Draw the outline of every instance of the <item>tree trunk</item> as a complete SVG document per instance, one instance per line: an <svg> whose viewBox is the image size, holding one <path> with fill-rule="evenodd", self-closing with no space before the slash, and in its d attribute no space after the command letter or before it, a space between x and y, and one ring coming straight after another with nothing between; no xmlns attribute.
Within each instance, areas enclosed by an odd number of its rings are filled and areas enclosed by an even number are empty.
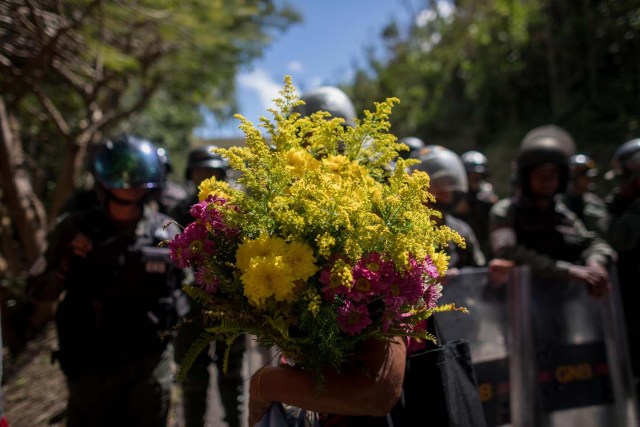
<svg viewBox="0 0 640 427"><path fill-rule="evenodd" d="M34 193L29 179L21 165L22 150L13 130L10 115L6 108L4 101L0 96L0 187L2 191L2 195L11 215L10 219L17 232L18 237L24 250L25 261L29 264L33 263L44 249L47 226L43 205Z"/></svg>
<svg viewBox="0 0 640 427"><path fill-rule="evenodd" d="M100 133L95 126L89 126L66 145L67 149L64 160L56 181L56 186L48 218L51 223L55 220L67 199L72 195L76 187L76 179L78 171L81 170L87 154L87 150L94 140Z"/></svg>

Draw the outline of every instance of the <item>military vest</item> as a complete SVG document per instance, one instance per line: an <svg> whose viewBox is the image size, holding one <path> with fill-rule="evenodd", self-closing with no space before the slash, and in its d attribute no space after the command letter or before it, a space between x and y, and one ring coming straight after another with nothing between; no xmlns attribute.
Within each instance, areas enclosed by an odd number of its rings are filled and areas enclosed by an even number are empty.
<svg viewBox="0 0 640 427"><path fill-rule="evenodd" d="M85 258L71 256L66 281L66 293L58 309L56 316L60 350L59 355L62 366L78 370L91 369L107 370L150 353L163 350L168 341L164 335L171 335L170 330L175 324L179 315L177 307L181 296L179 288L183 274L170 261L167 248L158 247L159 242L171 237L164 228L169 218L161 214L149 212L137 223L135 233L121 233L100 208L85 213L73 215L72 219L78 231L88 236L93 241L93 248Z"/></svg>

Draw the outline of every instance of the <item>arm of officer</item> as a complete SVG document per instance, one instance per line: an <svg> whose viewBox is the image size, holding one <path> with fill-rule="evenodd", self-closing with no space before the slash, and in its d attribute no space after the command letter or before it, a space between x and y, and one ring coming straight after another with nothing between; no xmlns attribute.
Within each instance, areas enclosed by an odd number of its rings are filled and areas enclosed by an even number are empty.
<svg viewBox="0 0 640 427"><path fill-rule="evenodd" d="M34 263L28 272L26 294L35 301L55 301L64 290L66 277L69 266L69 257L73 255L83 257L92 249L92 244L89 238L78 231L73 222L73 217L65 216L56 225L47 237L47 248Z"/></svg>
<svg viewBox="0 0 640 427"><path fill-rule="evenodd" d="M541 254L518 243L516 232L513 225L513 215L510 208L511 204L509 199L500 201L493 206L490 213L490 243L492 252L495 258L505 259L513 261L518 265L528 265L531 269L532 273L543 279L569 278L571 263L554 259L546 255Z"/></svg>

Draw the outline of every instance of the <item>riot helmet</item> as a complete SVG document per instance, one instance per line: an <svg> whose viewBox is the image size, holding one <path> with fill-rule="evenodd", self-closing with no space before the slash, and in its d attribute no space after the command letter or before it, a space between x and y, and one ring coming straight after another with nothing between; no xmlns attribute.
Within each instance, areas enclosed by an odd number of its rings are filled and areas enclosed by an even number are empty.
<svg viewBox="0 0 640 427"><path fill-rule="evenodd" d="M478 151L472 150L466 152L461 155L461 159L468 174L469 173L476 173L486 177L489 175L488 160L486 156Z"/></svg>
<svg viewBox="0 0 640 427"><path fill-rule="evenodd" d="M325 111L331 114L332 117L338 117L344 119L346 125L351 126L355 126L355 121L357 116L355 108L351 100L344 91L336 87L328 86L323 86L311 90L303 94L300 99L306 103L295 107L294 111L304 116L308 116L319 111Z"/></svg>
<svg viewBox="0 0 640 427"><path fill-rule="evenodd" d="M589 178L593 178L597 176L598 172L595 161L587 155L583 154L574 154L569 159L569 165L571 177L573 179L580 175L584 175Z"/></svg>
<svg viewBox="0 0 640 427"><path fill-rule="evenodd" d="M569 156L575 153L576 149L576 145L572 136L564 129L555 125L543 125L530 130L523 139L520 147L523 148L534 141L542 137L549 137L558 140L561 146L567 151Z"/></svg>
<svg viewBox="0 0 640 427"><path fill-rule="evenodd" d="M468 188L468 184L466 172L462 161L458 155L452 151L440 145L428 145L419 151L417 157L421 162L413 166L413 169L426 172L430 177L432 182L439 181L443 182L449 190L460 192L467 192Z"/></svg>
<svg viewBox="0 0 640 427"><path fill-rule="evenodd" d="M569 159L575 152L575 143L572 137L564 130L558 127L551 125L536 128L526 134L521 143L516 159L517 179L521 189L525 195L532 196L529 184L529 179L531 171L536 167L545 164L550 164L555 166L559 169L560 177L557 193L564 192L568 183L569 175Z"/></svg>
<svg viewBox="0 0 640 427"><path fill-rule="evenodd" d="M211 150L218 148L216 145L206 145L204 146L196 147L189 152L185 174L186 181L193 181L193 170L197 168L203 168L216 169L222 171L226 175L229 166L227 161L218 154Z"/></svg>
<svg viewBox="0 0 640 427"><path fill-rule="evenodd" d="M159 147L157 150L158 155L161 161L165 166L165 170L167 175L171 173L173 171L173 167L172 162L170 156L168 152L165 148Z"/></svg>
<svg viewBox="0 0 640 427"><path fill-rule="evenodd" d="M150 189L162 187L164 180L166 169L158 153L157 147L148 140L129 135L124 135L104 141L96 150L93 160L93 172L98 183L107 190L120 189L145 188Z"/></svg>
<svg viewBox="0 0 640 427"><path fill-rule="evenodd" d="M401 158L407 159L414 156L418 151L426 146L426 145L422 139L416 137L411 136L405 137L399 140L399 142L404 144L409 147L409 151L401 151L399 154Z"/></svg>
<svg viewBox="0 0 640 427"><path fill-rule="evenodd" d="M628 178L632 178L640 174L640 138L635 138L624 143L615 150L611 164L611 170L607 172L606 176L607 180L616 177L623 179Z"/></svg>

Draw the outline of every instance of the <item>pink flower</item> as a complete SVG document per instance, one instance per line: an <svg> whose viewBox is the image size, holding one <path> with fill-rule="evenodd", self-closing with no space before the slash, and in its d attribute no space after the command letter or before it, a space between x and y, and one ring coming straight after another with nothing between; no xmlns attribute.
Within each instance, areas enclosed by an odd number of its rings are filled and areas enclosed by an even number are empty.
<svg viewBox="0 0 640 427"><path fill-rule="evenodd" d="M351 289L346 294L352 301L368 301L375 295L379 284L380 275L375 272L365 269L360 262L352 270L353 281Z"/></svg>
<svg viewBox="0 0 640 427"><path fill-rule="evenodd" d="M199 267L194 275L195 283L206 292L210 294L214 294L217 290L218 285L218 281L216 275L209 269L205 267Z"/></svg>
<svg viewBox="0 0 640 427"><path fill-rule="evenodd" d="M217 210L216 205L224 205L227 201L226 199L215 196L209 196L207 199L198 203L193 205L190 209L190 213L194 218L208 222L212 221L217 221L221 220L221 213Z"/></svg>
<svg viewBox="0 0 640 427"><path fill-rule="evenodd" d="M191 262L198 262L203 260L206 255L212 255L216 253L214 242L209 239L209 235L207 229L198 222L193 222L186 226L181 235L185 242L188 242L191 258Z"/></svg>
<svg viewBox="0 0 640 427"><path fill-rule="evenodd" d="M338 309L338 321L340 329L350 335L355 335L363 330L372 323L369 312L366 305L362 304L355 304L348 300Z"/></svg>
<svg viewBox="0 0 640 427"><path fill-rule="evenodd" d="M423 298L426 304L427 308L431 309L437 306L437 300L443 295L441 294L442 286L439 284L435 283L429 285L426 290Z"/></svg>
<svg viewBox="0 0 640 427"><path fill-rule="evenodd" d="M349 289L343 285L338 278L332 276L330 266L326 266L321 272L319 278L319 282L323 285L321 289L323 293L325 301L333 301L337 295L346 295L349 291Z"/></svg>
<svg viewBox="0 0 640 427"><path fill-rule="evenodd" d="M168 245L170 252L170 259L178 268L182 269L186 268L191 265L193 259L193 255L191 251L190 243L187 238L185 238L184 234L179 234L169 241Z"/></svg>
<svg viewBox="0 0 640 427"><path fill-rule="evenodd" d="M434 279L436 279L440 277L440 275L436 267L433 262L429 256L427 256L424 261L424 272L429 276Z"/></svg>

